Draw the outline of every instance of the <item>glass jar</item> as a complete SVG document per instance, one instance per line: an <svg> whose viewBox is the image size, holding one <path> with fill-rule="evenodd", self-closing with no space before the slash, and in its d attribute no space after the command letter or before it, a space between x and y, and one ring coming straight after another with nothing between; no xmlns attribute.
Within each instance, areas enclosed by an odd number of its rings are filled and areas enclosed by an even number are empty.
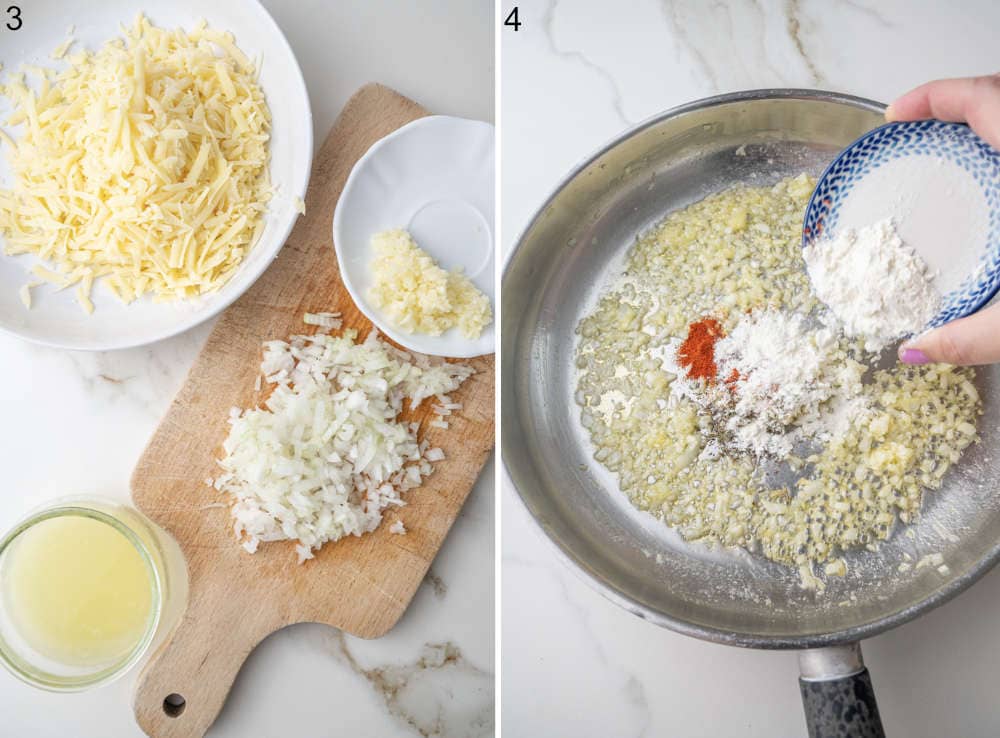
<svg viewBox="0 0 1000 738"><path fill-rule="evenodd" d="M113 681L129 670L176 624L185 595L183 559L176 544L166 533L136 510L118 502L94 497L63 498L27 516L0 540L0 660L15 676L36 687L59 692L78 691Z"/></svg>

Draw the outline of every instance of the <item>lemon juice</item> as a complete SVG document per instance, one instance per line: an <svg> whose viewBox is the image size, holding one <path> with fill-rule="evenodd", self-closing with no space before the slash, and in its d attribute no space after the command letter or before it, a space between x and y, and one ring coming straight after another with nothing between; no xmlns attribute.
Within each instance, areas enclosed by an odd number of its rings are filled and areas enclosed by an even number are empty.
<svg viewBox="0 0 1000 738"><path fill-rule="evenodd" d="M86 514L68 514L39 521L19 534L5 553L2 569L4 608L12 626L26 646L44 658L69 666L103 668L128 657L144 639L153 617L157 583L150 563L136 543L110 521Z"/></svg>

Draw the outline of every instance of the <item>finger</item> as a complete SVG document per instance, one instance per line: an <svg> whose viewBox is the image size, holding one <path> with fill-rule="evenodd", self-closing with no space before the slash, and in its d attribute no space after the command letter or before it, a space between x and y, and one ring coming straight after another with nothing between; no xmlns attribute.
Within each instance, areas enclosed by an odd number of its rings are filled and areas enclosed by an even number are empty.
<svg viewBox="0 0 1000 738"><path fill-rule="evenodd" d="M890 105L886 112L886 119L904 121L931 118L959 122L965 122L966 111L971 102L974 92L974 78L959 78L936 80L922 85L901 96Z"/></svg>
<svg viewBox="0 0 1000 738"><path fill-rule="evenodd" d="M971 128L995 148L1000 149L1000 74L982 77L938 80L922 85L907 93L892 103L886 111L886 119L890 121L904 121L934 118L947 121L968 123Z"/></svg>
<svg viewBox="0 0 1000 738"><path fill-rule="evenodd" d="M935 329L904 343L899 350L899 358L903 363L918 364L937 362L958 365L979 365L1000 362L1000 303Z"/></svg>

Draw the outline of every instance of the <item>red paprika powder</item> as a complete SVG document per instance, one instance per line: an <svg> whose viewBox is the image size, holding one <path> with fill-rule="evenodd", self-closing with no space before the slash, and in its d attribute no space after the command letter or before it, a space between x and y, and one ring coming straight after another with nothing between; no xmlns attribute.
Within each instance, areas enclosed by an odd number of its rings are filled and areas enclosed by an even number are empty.
<svg viewBox="0 0 1000 738"><path fill-rule="evenodd" d="M713 318L708 317L700 320L689 325L687 337L681 345L678 352L679 365L687 370L687 376L693 379L704 378L710 383L716 380L718 369L715 361L714 352L715 343L724 335L721 324Z"/></svg>

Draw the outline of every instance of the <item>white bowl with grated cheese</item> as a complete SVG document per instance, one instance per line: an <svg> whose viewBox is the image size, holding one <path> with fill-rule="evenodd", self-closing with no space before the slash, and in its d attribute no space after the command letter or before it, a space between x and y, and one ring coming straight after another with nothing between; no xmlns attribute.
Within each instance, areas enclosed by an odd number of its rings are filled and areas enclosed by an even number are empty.
<svg viewBox="0 0 1000 738"><path fill-rule="evenodd" d="M250 59L259 61L259 84L271 113L270 182L276 190L267 207L260 236L226 283L215 292L181 301L157 302L147 295L125 305L97 280L91 295L93 314L83 311L73 288L59 291L49 284L31 289L30 310L22 303L23 287L34 279L30 271L39 260L34 255L0 256L0 330L42 344L81 350L110 350L148 344L182 332L218 314L248 289L273 261L286 240L299 213L309 179L313 152L313 128L309 100L302 74L290 46L268 12L255 0L174 0L146 5L132 0L110 0L96 4L75 4L54 0L39 0L22 6L23 26L16 32L5 33L0 51L0 81L23 64L63 69L67 61L53 59L52 52L71 37L75 39L69 55L84 48L93 53L110 40L123 36L121 25L131 26L141 12L158 28L191 30L203 18L212 30L232 33L237 47ZM13 176L0 144L0 191L13 186ZM21 129L1 125L11 112L10 101L0 97L0 127L17 139Z"/></svg>
<svg viewBox="0 0 1000 738"><path fill-rule="evenodd" d="M374 283L372 236L389 230L404 229L446 272L458 267L488 299L495 314L494 257L494 127L488 123L446 116L429 116L412 122L375 143L354 166L333 214L333 238L342 278L357 306L382 332L407 349L430 355L467 358L495 352L495 323L488 324L476 340L464 337L456 326L437 336L405 332L394 325L372 299L370 291Z"/></svg>

